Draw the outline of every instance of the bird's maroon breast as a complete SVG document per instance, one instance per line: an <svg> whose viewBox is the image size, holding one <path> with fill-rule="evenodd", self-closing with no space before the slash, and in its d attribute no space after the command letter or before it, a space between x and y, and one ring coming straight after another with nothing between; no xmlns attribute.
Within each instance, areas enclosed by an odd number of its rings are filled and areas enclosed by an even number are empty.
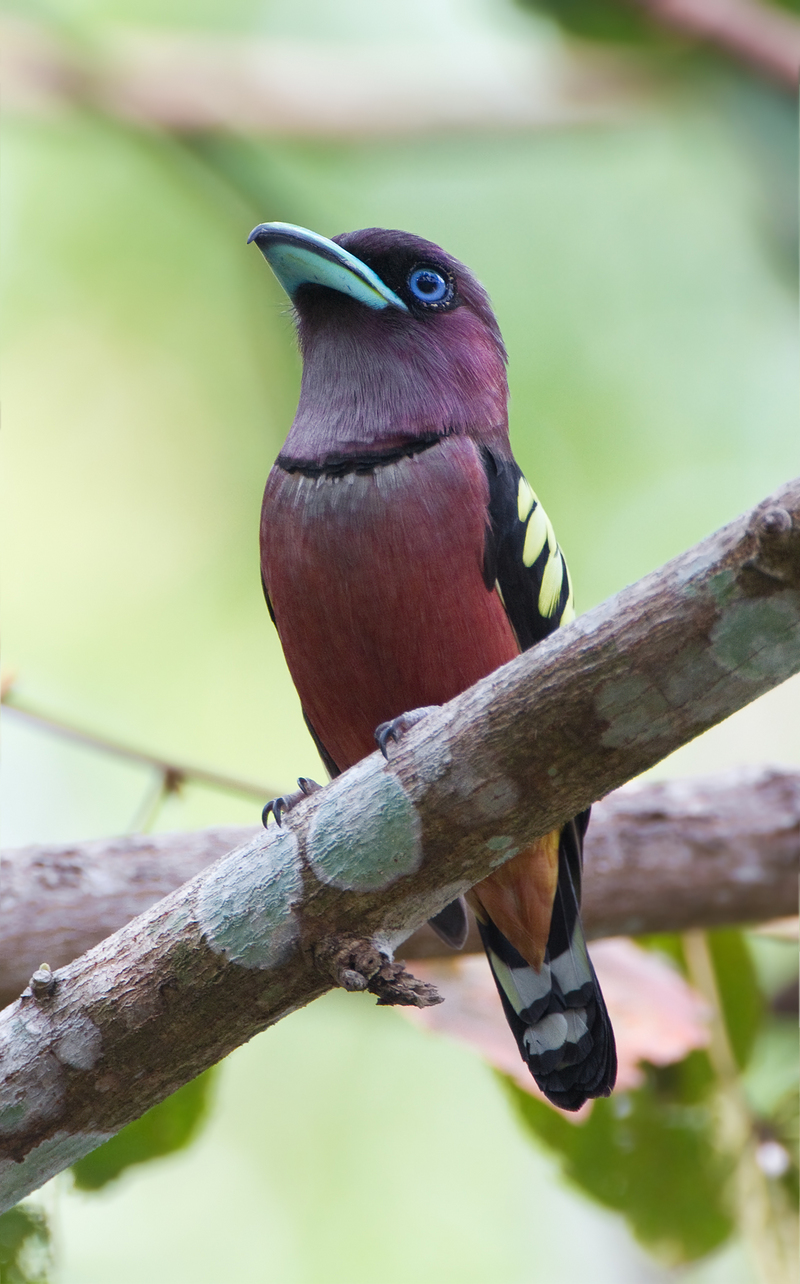
<svg viewBox="0 0 800 1284"><path fill-rule="evenodd" d="M445 702L518 653L515 637L496 593L486 589L482 572L489 489L477 449L467 437L450 437L427 449L364 472L312 476L275 466L268 479L262 512L261 539L262 569L286 659L305 711L321 742L341 771L374 750L373 732L378 724L414 707Z"/></svg>

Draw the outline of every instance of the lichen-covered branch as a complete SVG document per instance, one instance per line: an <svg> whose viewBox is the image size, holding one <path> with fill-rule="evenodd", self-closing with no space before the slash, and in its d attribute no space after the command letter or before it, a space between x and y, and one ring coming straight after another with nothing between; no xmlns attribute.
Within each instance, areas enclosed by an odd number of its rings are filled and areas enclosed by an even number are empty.
<svg viewBox="0 0 800 1284"><path fill-rule="evenodd" d="M800 858L800 770L752 767L728 771L713 777L629 785L596 803L586 841L583 916L588 936L668 931L760 921L796 913ZM231 827L184 833L143 834L64 845L34 846L0 852L0 1007L17 998L42 960L55 969L64 966L236 846L255 840L261 830L254 827ZM432 930L423 925L403 944L403 958L414 959L451 953ZM464 948L481 950L476 927Z"/></svg>
<svg viewBox="0 0 800 1284"><path fill-rule="evenodd" d="M711 777L636 783L614 792L594 806L586 839L582 916L587 936L593 938L747 924L796 915L798 908L798 874L800 870L800 770L752 767L728 771ZM426 924L404 943L402 953L405 960L453 955ZM472 920L465 950L482 951L476 924Z"/></svg>
<svg viewBox="0 0 800 1284"><path fill-rule="evenodd" d="M800 485L798 480L685 554L575 621L422 721L393 749L388 764L376 753L300 804L281 831L266 832L220 860L65 968L0 1013L0 1155L3 1203L13 1203L247 1039L331 987L345 957L358 961L366 945L387 953L443 905L526 845L800 669Z"/></svg>

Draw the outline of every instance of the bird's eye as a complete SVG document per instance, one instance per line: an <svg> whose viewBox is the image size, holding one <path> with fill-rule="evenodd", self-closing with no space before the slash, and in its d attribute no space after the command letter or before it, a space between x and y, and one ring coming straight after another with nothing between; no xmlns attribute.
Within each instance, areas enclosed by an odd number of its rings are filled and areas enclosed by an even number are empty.
<svg viewBox="0 0 800 1284"><path fill-rule="evenodd" d="M425 305L441 305L449 303L453 293L452 284L442 272L435 268L427 266L422 266L414 269L408 277L408 287L411 294L418 303Z"/></svg>

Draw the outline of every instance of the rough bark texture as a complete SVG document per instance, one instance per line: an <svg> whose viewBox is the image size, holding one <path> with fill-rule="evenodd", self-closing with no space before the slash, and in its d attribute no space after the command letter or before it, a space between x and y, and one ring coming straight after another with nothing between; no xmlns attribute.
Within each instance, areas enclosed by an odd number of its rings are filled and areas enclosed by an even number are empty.
<svg viewBox="0 0 800 1284"><path fill-rule="evenodd" d="M260 834L260 828L235 826L186 833L140 834L69 844L24 847L0 852L0 1008L17 998L35 970L44 960L55 970L72 961L228 852Z"/></svg>
<svg viewBox="0 0 800 1284"><path fill-rule="evenodd" d="M55 986L39 986L0 1013L2 1196L7 1207L247 1039L331 987L346 951L357 961L370 945L388 951L429 917L526 845L800 669L800 485L798 480L685 554L575 621L429 716L403 738L387 763L374 754L298 806L281 832L268 832L217 862L55 975Z"/></svg>
<svg viewBox="0 0 800 1284"><path fill-rule="evenodd" d="M626 786L596 804L586 842L583 917L589 937L679 930L767 920L796 913L800 858L800 770L745 768L710 777ZM33 846L0 853L0 1007L16 999L42 961L60 969L235 847L257 839L260 827L229 827L196 832L130 836L61 846ZM401 947L404 959L434 957L451 953L432 930L423 925ZM482 950L474 922L465 950Z"/></svg>
<svg viewBox="0 0 800 1284"><path fill-rule="evenodd" d="M586 841L582 917L588 938L740 925L795 915L798 909L798 874L800 870L800 771L765 767L738 769L712 777L628 785L595 804ZM452 954L426 924L403 944L401 954L407 960ZM476 925L470 914L470 932L464 950L483 951Z"/></svg>
<svg viewBox="0 0 800 1284"><path fill-rule="evenodd" d="M712 778L677 780L623 789L606 798L591 846L591 867L586 889L592 936L604 936L660 931L681 931L777 918L797 914L800 864L800 773L765 768L735 771Z"/></svg>

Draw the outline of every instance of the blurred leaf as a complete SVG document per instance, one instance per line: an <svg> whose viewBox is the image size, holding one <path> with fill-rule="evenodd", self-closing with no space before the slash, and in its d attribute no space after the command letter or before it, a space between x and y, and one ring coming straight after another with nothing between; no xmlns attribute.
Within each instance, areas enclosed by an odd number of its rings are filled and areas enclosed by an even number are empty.
<svg viewBox="0 0 800 1284"><path fill-rule="evenodd" d="M716 1078L708 1055L704 1050L692 1053L680 1062L653 1070L652 1073L656 1075L659 1090L664 1096L676 1099L683 1105L691 1105L704 1102L708 1099L716 1085Z"/></svg>
<svg viewBox="0 0 800 1284"><path fill-rule="evenodd" d="M704 1053L693 1053L685 1062L657 1071L649 1068L647 1082L641 1089L596 1101L586 1122L575 1123L503 1078L514 1103L526 1126L561 1157L564 1174L593 1199L622 1213L637 1238L652 1252L670 1263L688 1262L709 1252L728 1238L734 1228L726 1197L731 1165L715 1146L715 1119L707 1088L713 1080Z"/></svg>
<svg viewBox="0 0 800 1284"><path fill-rule="evenodd" d="M77 1162L72 1169L76 1187L85 1190L96 1190L107 1184L128 1167L173 1153L186 1147L196 1136L208 1110L210 1086L214 1071L210 1070L202 1074L123 1129L114 1137Z"/></svg>
<svg viewBox="0 0 800 1284"><path fill-rule="evenodd" d="M742 1086L751 1111L755 1117L770 1120L787 1092L797 1089L798 1077L798 1034L796 1019L768 1015L759 1030L755 1045L742 1078Z"/></svg>
<svg viewBox="0 0 800 1284"><path fill-rule="evenodd" d="M0 1284L47 1284L51 1262L50 1247L50 1233L46 1218L41 1211L27 1204L20 1204L0 1216Z"/></svg>
<svg viewBox="0 0 800 1284"><path fill-rule="evenodd" d="M742 931L727 928L707 931L706 938L713 965L724 1020L734 1057L739 1068L744 1069L750 1059L765 1013L765 1005L758 978L754 960ZM664 953L686 973L686 966L680 934L652 934L637 938L638 943L646 948Z"/></svg>
<svg viewBox="0 0 800 1284"><path fill-rule="evenodd" d="M707 943L713 964L723 1017L734 1057L740 1070L745 1068L750 1058L764 1013L764 1003L759 988L753 961L742 933L735 929L719 929L707 932Z"/></svg>
<svg viewBox="0 0 800 1284"><path fill-rule="evenodd" d="M521 0L522 7L535 9L548 15L571 34L584 39L616 43L637 44L657 42L661 34L644 12L631 5L614 0Z"/></svg>
<svg viewBox="0 0 800 1284"><path fill-rule="evenodd" d="M544 13L569 33L581 39L610 43L633 45L654 49L668 47L677 48L687 40L671 30L665 21L649 14L645 5L632 4L629 0L517 0L521 7ZM766 0L762 7L768 10L774 6L800 14L800 0Z"/></svg>
<svg viewBox="0 0 800 1284"><path fill-rule="evenodd" d="M765 1004L759 985L755 964L743 933L735 929L717 929L706 932L707 945L711 956L725 1024L738 1068L743 1069L749 1061L765 1012ZM637 941L643 947L664 953L686 973L686 964L680 935L662 933L639 937Z"/></svg>
<svg viewBox="0 0 800 1284"><path fill-rule="evenodd" d="M652 933L636 937L636 942L642 947L656 952L660 952L670 959L680 970L685 977L687 973L684 954L680 933Z"/></svg>

